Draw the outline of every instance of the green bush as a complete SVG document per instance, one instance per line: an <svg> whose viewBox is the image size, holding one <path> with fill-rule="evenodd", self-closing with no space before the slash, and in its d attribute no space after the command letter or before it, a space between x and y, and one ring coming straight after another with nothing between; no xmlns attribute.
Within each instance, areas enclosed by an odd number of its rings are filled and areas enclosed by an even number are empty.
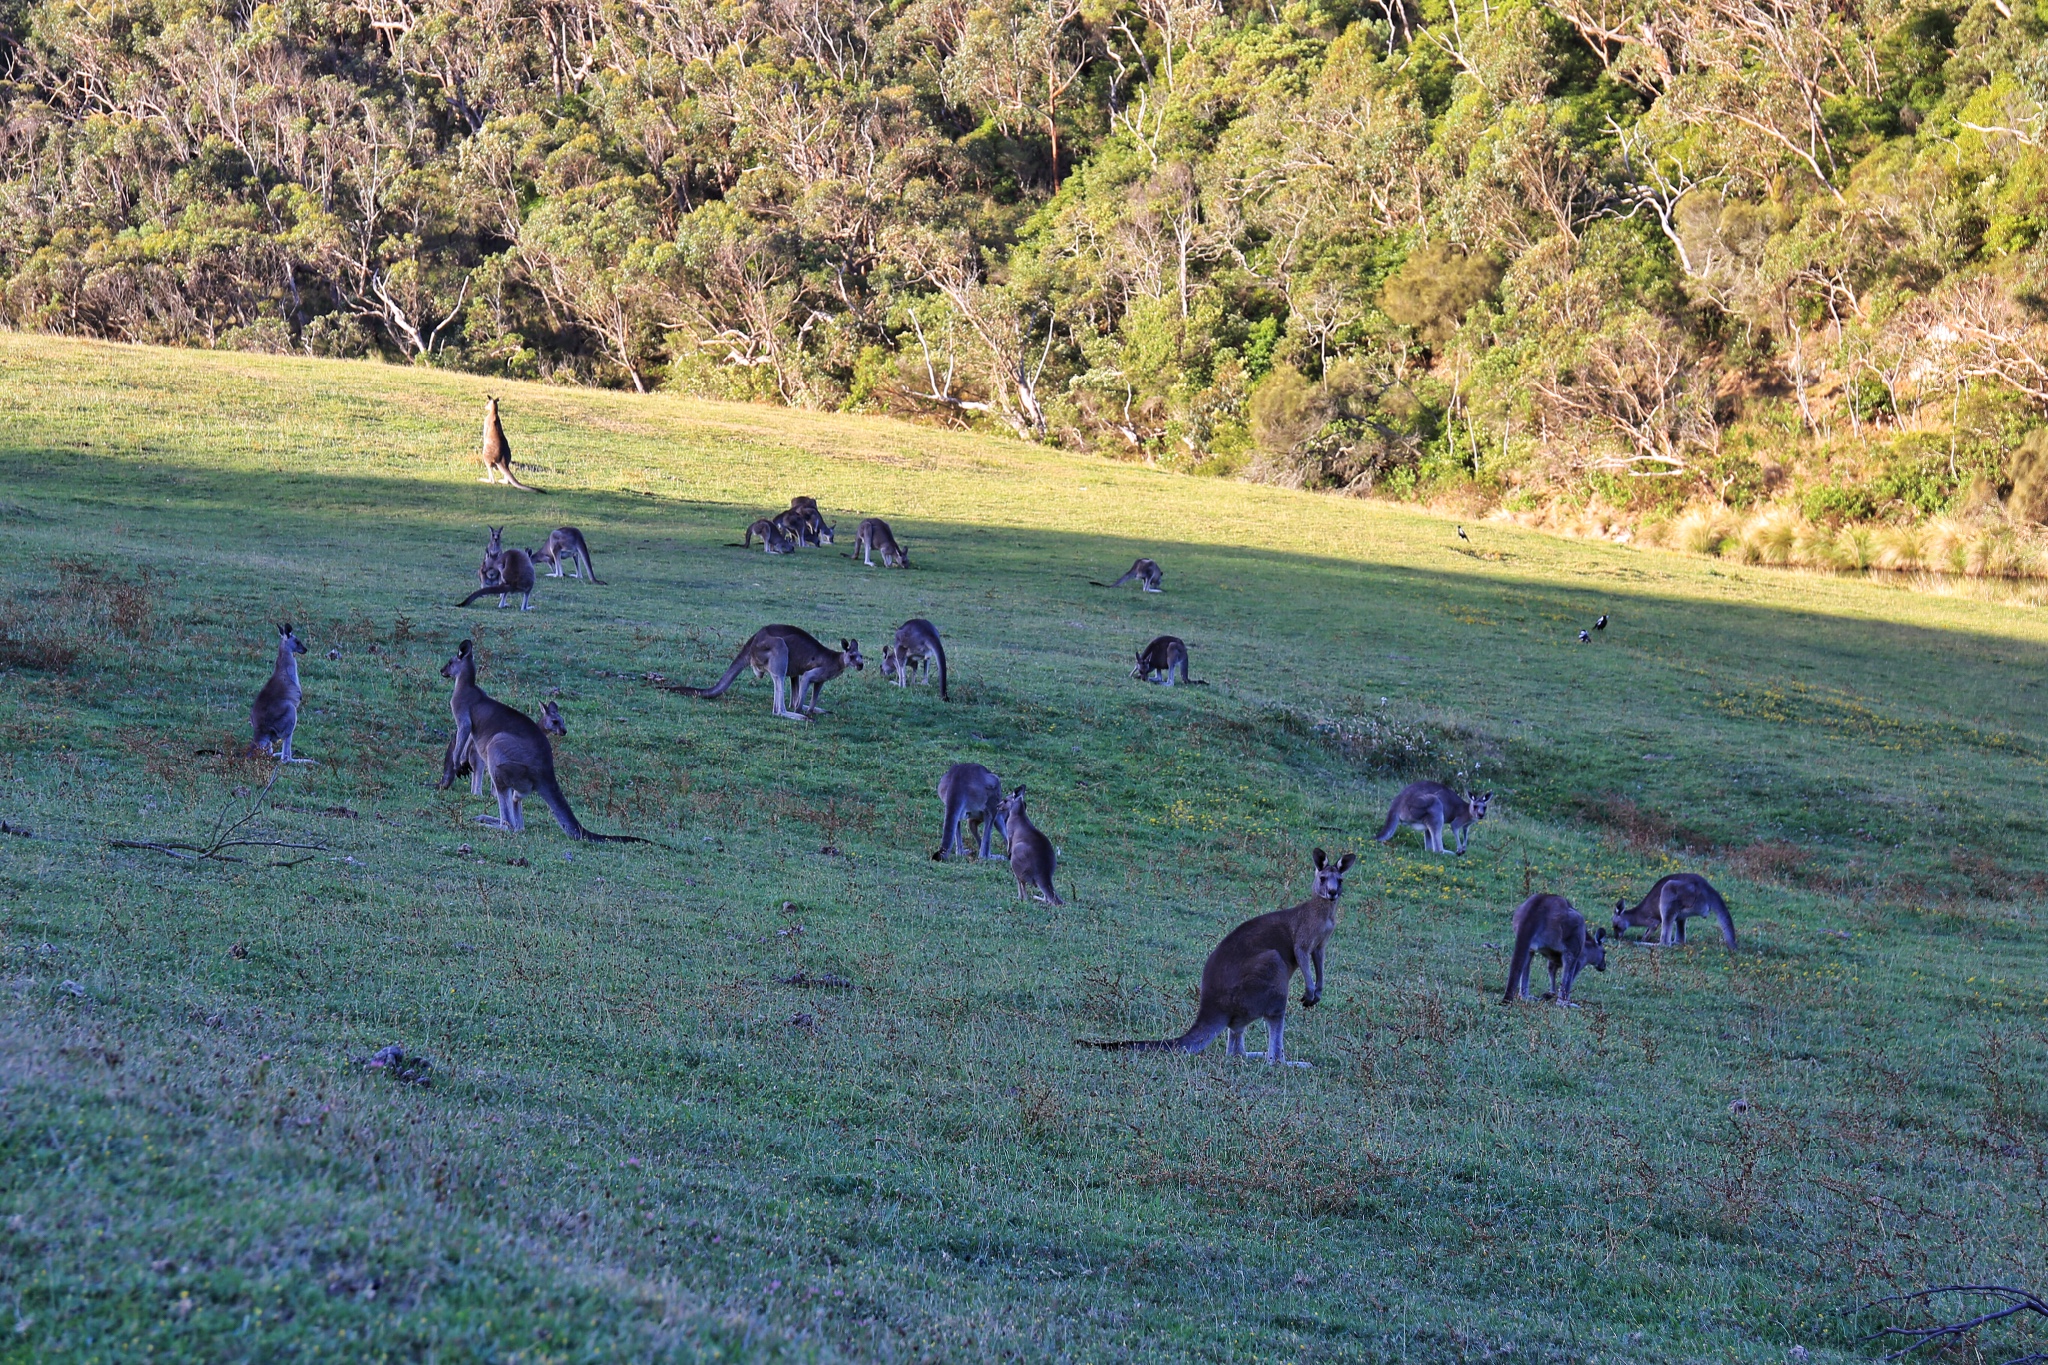
<svg viewBox="0 0 2048 1365"><path fill-rule="evenodd" d="M1414 329L1419 340L1433 349L1441 347L1454 334L1472 307L1492 296L1503 276L1503 265L1488 255L1471 255L1445 244L1430 244L1417 249L1386 281L1379 300L1382 310L1396 322Z"/></svg>
<svg viewBox="0 0 2048 1365"><path fill-rule="evenodd" d="M1807 489L1802 499L1802 511L1808 520L1828 526L1837 526L1845 522L1868 520L1876 514L1876 503L1869 489L1835 483L1813 485Z"/></svg>
<svg viewBox="0 0 2048 1365"><path fill-rule="evenodd" d="M2016 515L2032 522L2048 522L2048 426L2030 431L2009 458L2007 467L2012 487L2007 506Z"/></svg>

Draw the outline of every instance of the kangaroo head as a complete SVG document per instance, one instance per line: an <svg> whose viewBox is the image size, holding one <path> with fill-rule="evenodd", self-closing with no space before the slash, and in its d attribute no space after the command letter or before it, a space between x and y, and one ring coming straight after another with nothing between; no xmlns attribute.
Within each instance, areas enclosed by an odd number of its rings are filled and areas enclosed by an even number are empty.
<svg viewBox="0 0 2048 1365"><path fill-rule="evenodd" d="M461 641L455 654L440 670L442 677L452 680L458 678L463 670L464 666L472 663L472 642L466 639Z"/></svg>
<svg viewBox="0 0 2048 1365"><path fill-rule="evenodd" d="M503 527L489 527L488 551L494 554L500 551L502 543L502 537Z"/></svg>
<svg viewBox="0 0 2048 1365"><path fill-rule="evenodd" d="M1335 901L1341 893L1344 873L1357 862L1356 853L1345 853L1340 860L1331 862L1323 849L1317 848L1313 850L1312 860L1316 873L1316 896L1325 899Z"/></svg>
<svg viewBox="0 0 2048 1365"><path fill-rule="evenodd" d="M543 715L541 728L547 733L566 738L567 730L556 703L552 699L543 703Z"/></svg>
<svg viewBox="0 0 2048 1365"><path fill-rule="evenodd" d="M998 802L997 809L1001 816L1007 819L1015 819L1025 817L1025 786L1020 784L1011 794Z"/></svg>
<svg viewBox="0 0 2048 1365"><path fill-rule="evenodd" d="M302 654L307 652L306 646L296 638L293 626L289 623L278 623L278 629L281 641L295 654Z"/></svg>
<svg viewBox="0 0 2048 1365"><path fill-rule="evenodd" d="M834 527L823 523L819 521L817 533L822 542L827 545L834 544Z"/></svg>
<svg viewBox="0 0 2048 1365"><path fill-rule="evenodd" d="M842 663L859 671L864 670L865 660L859 649L857 640L841 639L840 648ZM889 647L885 647L885 654Z"/></svg>
<svg viewBox="0 0 2048 1365"><path fill-rule="evenodd" d="M881 659L881 670L885 677L893 677L901 666L898 660L895 646L891 644L885 646Z"/></svg>
<svg viewBox="0 0 2048 1365"><path fill-rule="evenodd" d="M1135 655L1136 661L1131 674L1132 678L1143 680L1153 671L1149 650L1139 650Z"/></svg>
<svg viewBox="0 0 2048 1365"><path fill-rule="evenodd" d="M498 415L499 399L494 395L486 394L487 414L494 418Z"/></svg>
<svg viewBox="0 0 2048 1365"><path fill-rule="evenodd" d="M1472 819L1476 821L1485 818L1488 804L1493 794L1491 791L1474 796L1468 795L1466 799L1469 807Z"/></svg>
<svg viewBox="0 0 2048 1365"><path fill-rule="evenodd" d="M1594 931L1589 929L1586 933L1585 954L1585 963L1597 971L1604 972L1606 965L1604 946L1607 930Z"/></svg>

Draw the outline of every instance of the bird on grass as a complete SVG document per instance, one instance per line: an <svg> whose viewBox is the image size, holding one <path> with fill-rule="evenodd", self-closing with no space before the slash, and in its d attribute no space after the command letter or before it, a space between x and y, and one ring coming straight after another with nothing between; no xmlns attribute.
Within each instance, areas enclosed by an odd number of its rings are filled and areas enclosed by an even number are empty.
<svg viewBox="0 0 2048 1365"><path fill-rule="evenodd" d="M1581 629L1578 633L1578 640L1581 644L1590 642L1591 636L1588 631Z"/></svg>
<svg viewBox="0 0 2048 1365"><path fill-rule="evenodd" d="M1593 629L1603 631L1607 626L1609 618L1606 614L1601 614L1594 624Z"/></svg>
<svg viewBox="0 0 2048 1365"><path fill-rule="evenodd" d="M1469 537L1461 523L1455 527L1457 537L1461 540L1465 541L1469 541Z"/></svg>

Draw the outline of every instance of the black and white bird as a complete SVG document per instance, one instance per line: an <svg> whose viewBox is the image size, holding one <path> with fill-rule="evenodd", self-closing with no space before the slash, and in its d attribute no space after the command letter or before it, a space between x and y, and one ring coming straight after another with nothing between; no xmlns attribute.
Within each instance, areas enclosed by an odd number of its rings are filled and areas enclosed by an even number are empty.
<svg viewBox="0 0 2048 1365"><path fill-rule="evenodd" d="M1588 643L1591 639L1591 634L1582 628L1578 633L1578 641L1581 643Z"/></svg>
<svg viewBox="0 0 2048 1365"><path fill-rule="evenodd" d="M1601 614L1594 624L1593 629L1598 630L1604 630L1607 626L1609 617L1605 614Z"/></svg>
<svg viewBox="0 0 2048 1365"><path fill-rule="evenodd" d="M1461 540L1469 541L1469 537L1461 523L1455 527L1457 537Z"/></svg>

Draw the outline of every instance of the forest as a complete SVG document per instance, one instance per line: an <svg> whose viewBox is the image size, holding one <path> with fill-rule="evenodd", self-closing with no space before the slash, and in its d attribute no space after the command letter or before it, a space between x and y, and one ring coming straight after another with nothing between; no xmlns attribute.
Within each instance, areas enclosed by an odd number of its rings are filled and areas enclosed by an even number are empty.
<svg viewBox="0 0 2048 1365"><path fill-rule="evenodd" d="M2048 0L1929 6L1870 0L362 0L0 0L0 318L14 328L141 342L395 362L965 424L1175 469L1387 497L1773 563L2031 572L2048 496Z"/></svg>

